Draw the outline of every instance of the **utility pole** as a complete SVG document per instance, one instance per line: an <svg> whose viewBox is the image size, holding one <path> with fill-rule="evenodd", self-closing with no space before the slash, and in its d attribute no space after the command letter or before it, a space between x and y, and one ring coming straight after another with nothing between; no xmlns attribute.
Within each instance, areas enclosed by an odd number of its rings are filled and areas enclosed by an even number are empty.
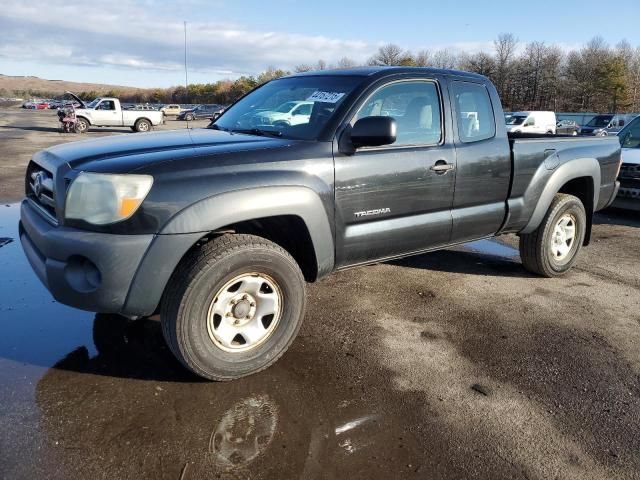
<svg viewBox="0 0 640 480"><path fill-rule="evenodd" d="M189 103L188 90L188 81L187 58L187 23L188 22L184 21L184 57L185 79L185 99L187 104Z"/></svg>

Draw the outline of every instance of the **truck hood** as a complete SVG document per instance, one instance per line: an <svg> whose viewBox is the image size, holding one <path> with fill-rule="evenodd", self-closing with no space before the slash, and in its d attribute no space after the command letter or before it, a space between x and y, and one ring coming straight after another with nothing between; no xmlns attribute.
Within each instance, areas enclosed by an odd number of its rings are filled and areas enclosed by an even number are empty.
<svg viewBox="0 0 640 480"><path fill-rule="evenodd" d="M297 142L292 140L233 133L203 128L205 129L187 129L159 132L113 136L91 140L67 143L52 147L37 154L46 164L56 167L65 162L71 169L109 173L126 173L158 163L194 156L206 151L207 155L252 151L261 149L282 148Z"/></svg>
<svg viewBox="0 0 640 480"><path fill-rule="evenodd" d="M71 92L69 91L65 91L65 94L70 96L80 104L80 108L85 109L86 107L85 103L77 96Z"/></svg>

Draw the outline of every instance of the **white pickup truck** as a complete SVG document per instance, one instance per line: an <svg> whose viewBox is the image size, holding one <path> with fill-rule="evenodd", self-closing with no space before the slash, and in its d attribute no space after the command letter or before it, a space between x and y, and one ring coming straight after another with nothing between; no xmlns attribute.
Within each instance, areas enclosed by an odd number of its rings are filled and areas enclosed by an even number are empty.
<svg viewBox="0 0 640 480"><path fill-rule="evenodd" d="M152 127L163 123L164 119L164 115L161 111L149 110L123 110L119 100L115 98L100 97L87 104L75 95L70 92L65 92L80 103L80 107L76 108L75 112L78 122L78 132L83 133L88 131L90 127L94 126L103 127L129 127L136 132L148 132Z"/></svg>

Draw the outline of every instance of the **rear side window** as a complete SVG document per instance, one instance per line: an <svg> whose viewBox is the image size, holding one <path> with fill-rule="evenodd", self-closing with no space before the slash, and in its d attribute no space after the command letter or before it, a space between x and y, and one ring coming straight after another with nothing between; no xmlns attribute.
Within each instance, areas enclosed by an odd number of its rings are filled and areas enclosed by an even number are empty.
<svg viewBox="0 0 640 480"><path fill-rule="evenodd" d="M456 117L459 135L460 140L465 143L474 142L491 138L495 135L495 119L493 113L493 109L487 89L482 85L474 83L458 81L453 81L451 84L453 97L455 103Z"/></svg>

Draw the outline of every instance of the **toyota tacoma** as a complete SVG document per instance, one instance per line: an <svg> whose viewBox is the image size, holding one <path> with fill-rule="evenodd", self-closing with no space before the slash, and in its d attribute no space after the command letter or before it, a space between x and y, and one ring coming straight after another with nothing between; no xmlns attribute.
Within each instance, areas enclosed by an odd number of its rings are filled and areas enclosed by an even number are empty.
<svg viewBox="0 0 640 480"><path fill-rule="evenodd" d="M482 75L425 68L373 67L358 69L302 73L270 81L241 98L207 127L106 138L56 146L34 154L25 174L26 199L21 204L20 240L34 271L58 301L81 309L137 317L159 314L164 336L174 355L190 370L208 379L229 380L260 371L281 357L295 338L305 315L305 282L313 282L334 271L439 249L455 244L511 233L519 235L521 260L526 270L545 277L561 276L572 267L582 246L589 244L593 213L609 205L616 196L621 159L619 139L537 135L507 136L500 100L492 83ZM263 113L284 110L294 103L311 106L304 122L284 122Z"/></svg>

